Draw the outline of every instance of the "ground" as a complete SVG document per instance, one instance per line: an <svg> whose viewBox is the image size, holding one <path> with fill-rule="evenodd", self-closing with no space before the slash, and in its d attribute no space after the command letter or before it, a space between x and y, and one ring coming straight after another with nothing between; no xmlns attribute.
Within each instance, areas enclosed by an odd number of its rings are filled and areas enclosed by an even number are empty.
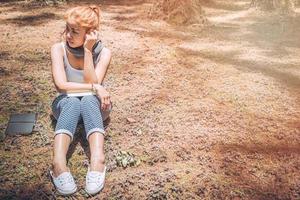
<svg viewBox="0 0 300 200"><path fill-rule="evenodd" d="M69 165L80 190L68 199L276 199L300 199L300 57L300 44L299 40L300 20L297 7L294 16L280 16L273 13L265 13L249 8L250 1L242 0L218 1L214 4L203 4L209 24L204 25L175 26L158 19L149 19L148 13L153 4L140 1L92 1L100 5L102 12L101 35L105 46L112 50L113 58L105 81L113 102L113 110L105 142L106 162L108 169L104 191L91 198L84 192L85 176L88 164L88 147L80 128L69 153ZM0 129L3 134L10 114L17 112L38 112L38 120L34 132L31 136L7 137L0 144L0 199L63 199L55 191L48 175L51 164L55 121L51 119L51 103L56 94L51 75L50 48L53 43L61 41L60 34L64 28L63 14L68 7L85 3L83 1L57 5L40 7L16 1L0 4L0 74L1 86ZM123 167L119 161L131 157L130 166Z"/></svg>

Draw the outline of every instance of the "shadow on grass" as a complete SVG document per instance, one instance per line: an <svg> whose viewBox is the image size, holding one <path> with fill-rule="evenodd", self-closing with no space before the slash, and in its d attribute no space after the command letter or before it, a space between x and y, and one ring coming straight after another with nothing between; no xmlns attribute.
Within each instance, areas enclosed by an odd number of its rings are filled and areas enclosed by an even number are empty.
<svg viewBox="0 0 300 200"><path fill-rule="evenodd" d="M293 144L288 145L288 144L267 145L245 144L237 144L233 143L235 144L228 144L223 146L219 146L221 147L220 151L226 152L227 151L238 152L246 154L264 154L266 155L281 154L287 155L292 154L300 154L300 144L297 145Z"/></svg>
<svg viewBox="0 0 300 200"><path fill-rule="evenodd" d="M7 60L9 58L10 54L9 52L4 50L5 51L1 50L0 51L0 59L3 60Z"/></svg>
<svg viewBox="0 0 300 200"><path fill-rule="evenodd" d="M47 12L43 13L42 13L34 15L27 15L19 16L14 18L10 18L2 21L2 23L9 23L14 24L20 26L38 26L48 22L51 20L55 20L60 19L60 17L53 13Z"/></svg>
<svg viewBox="0 0 300 200"><path fill-rule="evenodd" d="M205 52L195 51L188 49L178 48L177 51L182 56L187 54L192 55L197 55L215 62L225 64L229 64L233 66L237 69L243 72L260 72L267 76L272 77L288 86L296 89L300 87L300 77L295 74L291 72L279 70L281 69L292 69L296 67L294 64L284 64L280 63L268 64L262 61L248 60L238 59L239 53L238 51L232 52L224 52L220 53L216 52Z"/></svg>
<svg viewBox="0 0 300 200"><path fill-rule="evenodd" d="M7 3L18 2L20 0L1 0L2 3Z"/></svg>
<svg viewBox="0 0 300 200"><path fill-rule="evenodd" d="M210 8L219 9L225 10L232 11L244 10L246 6L247 7L250 7L250 1L248 0L242 0L233 2L231 1L210 1L202 0L201 2L203 6ZM246 5L241 4L237 4L239 3L243 3Z"/></svg>
<svg viewBox="0 0 300 200"><path fill-rule="evenodd" d="M127 6L131 6L143 4L147 2L147 0L146 1L144 0L129 0L131 1L125 0L113 0L115 1L108 0L104 0L102 1L92 1L93 2L97 2L101 4L102 5L109 6L116 5ZM91 1L86 1L89 3ZM82 2L86 2L84 1L79 1Z"/></svg>
<svg viewBox="0 0 300 200"><path fill-rule="evenodd" d="M288 145L284 143L280 144L275 144L267 145L269 144L236 143L231 144L219 144L216 153L221 162L219 174L222 175L225 182L230 184L231 188L234 188L235 193L241 198L250 197L253 199L298 199L300 196L298 183L299 178L297 159L300 153L300 149L299 144L292 144Z"/></svg>
<svg viewBox="0 0 300 200"><path fill-rule="evenodd" d="M300 87L300 76L293 72L298 69L299 61L288 61L291 57L291 49L300 50L300 43L297 34L300 30L300 14L290 17L281 18L280 16L266 15L264 19L263 16L251 13L251 15L237 19L233 22L229 21L219 24L208 31L218 35L212 44L220 42L227 44L236 44L238 48L229 49L233 47L229 46L226 50L218 49L203 49L199 50L191 48L178 47L176 50L177 53L184 61L189 62L197 57L210 60L221 65L227 64L232 66L242 72L258 72L275 79L284 84L290 88L297 89ZM253 23L236 25L236 20L250 20ZM210 35L198 35L203 38L210 38ZM240 45L241 43L247 45L245 46ZM200 42L198 46L202 46ZM267 59L262 59L262 56Z"/></svg>
<svg viewBox="0 0 300 200"><path fill-rule="evenodd" d="M1 188L0 191L0 199L6 200L11 199L27 199L25 200L33 199L31 200L38 199L55 199L56 196L52 190L44 185L39 183L39 184L32 185L24 184L16 186L13 187L15 188L9 189L5 189Z"/></svg>

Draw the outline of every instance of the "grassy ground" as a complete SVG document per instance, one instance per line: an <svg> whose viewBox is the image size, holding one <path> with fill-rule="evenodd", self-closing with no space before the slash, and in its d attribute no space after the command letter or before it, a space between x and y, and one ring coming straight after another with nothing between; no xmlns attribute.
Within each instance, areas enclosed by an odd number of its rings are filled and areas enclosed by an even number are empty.
<svg viewBox="0 0 300 200"><path fill-rule="evenodd" d="M114 104L105 144L107 172L105 189L97 197L89 197L83 190L88 163L88 145L82 134L82 127L78 129L78 134L70 148L68 164L79 186L79 191L69 199L258 199L300 199L300 89L300 43L298 38L300 19L297 11L294 17L285 17L262 13L248 8L249 1L217 1L215 5L209 4L203 6L210 23L207 27L196 26L174 27L162 21L149 20L146 15L152 5L141 1L127 1L99 1L102 9L102 37L105 45L113 51L113 58L106 80ZM0 127L3 134L10 113L34 111L38 113L38 119L34 134L24 137L8 137L0 144L0 199L60 199L49 179L48 172L51 165L54 125L50 117L50 105L56 93L51 77L50 66L50 48L52 44L61 40L60 35L64 27L63 14L68 7L85 3L62 4L57 6L34 7L16 1L8 3L2 3L0 7L0 95L1 100L0 115Z"/></svg>

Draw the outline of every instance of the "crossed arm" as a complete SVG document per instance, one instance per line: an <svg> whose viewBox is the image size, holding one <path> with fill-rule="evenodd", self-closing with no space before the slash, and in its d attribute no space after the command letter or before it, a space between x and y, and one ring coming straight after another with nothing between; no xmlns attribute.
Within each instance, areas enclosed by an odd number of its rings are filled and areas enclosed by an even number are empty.
<svg viewBox="0 0 300 200"><path fill-rule="evenodd" d="M102 84L104 78L106 74L111 58L111 52L107 48L103 48L100 55L100 60L98 64L97 63L96 68L94 67L92 55L91 51L85 49L84 56L84 78L85 82L90 83L95 83Z"/></svg>
<svg viewBox="0 0 300 200"><path fill-rule="evenodd" d="M88 90L92 90L92 83L97 83L102 84L108 68L111 58L111 53L109 49L105 48L102 49L100 60L94 68L94 66L91 52L85 51L84 64L84 77L85 83L81 83L69 82L67 80L63 62L63 55L61 47L59 44L55 44L51 49L52 70L52 74L55 86L59 92L77 91Z"/></svg>
<svg viewBox="0 0 300 200"><path fill-rule="evenodd" d="M108 108L110 104L110 98L108 92L100 85L103 81L110 63L111 57L111 53L109 49L103 48L100 55L100 60L94 68L94 66L92 57L92 53L85 49L84 64L84 79L85 83L68 82L66 77L66 73L64 68L63 57L63 52L59 43L52 46L51 50L52 70L52 74L53 80L57 90L64 93L69 92L91 91L93 88L93 84L97 83L96 86L97 94L100 98L102 103L101 104L102 109Z"/></svg>

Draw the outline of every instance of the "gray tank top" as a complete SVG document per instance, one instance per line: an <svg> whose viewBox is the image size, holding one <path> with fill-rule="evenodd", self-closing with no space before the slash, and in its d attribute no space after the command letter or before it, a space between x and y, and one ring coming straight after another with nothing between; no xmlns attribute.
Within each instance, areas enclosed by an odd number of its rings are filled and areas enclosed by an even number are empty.
<svg viewBox="0 0 300 200"><path fill-rule="evenodd" d="M64 51L64 55L63 58L64 62L64 66L66 74L67 81L70 82L84 83L84 81L83 70L80 70L76 69L70 65L70 64L67 57L66 50L64 42L61 43ZM100 55L102 54L99 54L98 58L97 58L95 63L93 64L96 66L100 59Z"/></svg>

